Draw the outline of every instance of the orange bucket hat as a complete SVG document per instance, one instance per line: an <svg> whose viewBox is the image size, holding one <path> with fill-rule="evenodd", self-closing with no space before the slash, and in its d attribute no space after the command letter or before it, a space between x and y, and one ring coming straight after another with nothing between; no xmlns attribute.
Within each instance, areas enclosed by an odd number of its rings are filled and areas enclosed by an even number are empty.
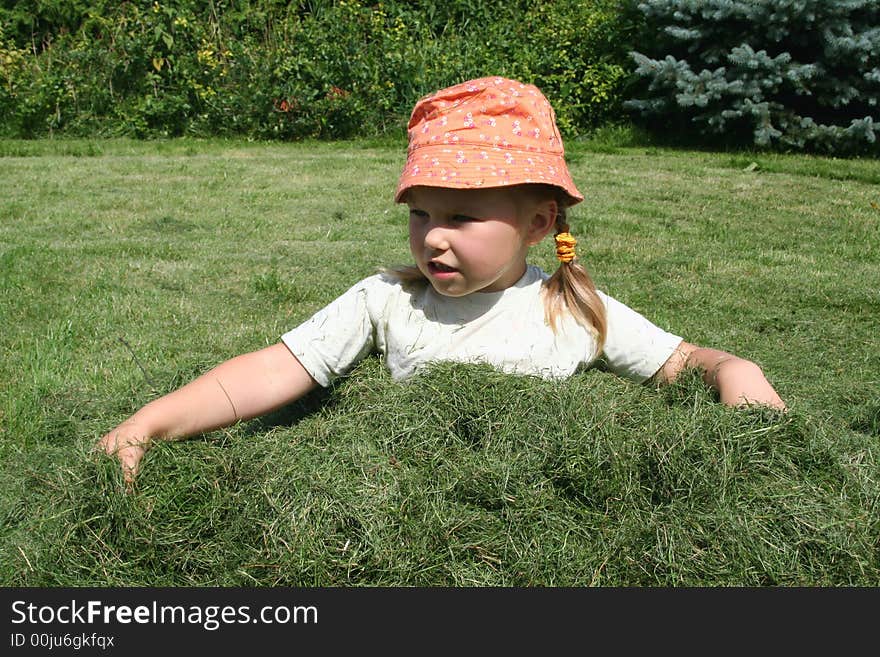
<svg viewBox="0 0 880 657"><path fill-rule="evenodd" d="M408 126L409 144L407 158L395 195L395 201L399 203L408 188L419 185L463 189L497 187L533 183L556 186L566 193L568 206L580 202L584 197L575 186L564 159L564 149L551 104L537 87L501 77L489 77L472 80L443 89L419 100L412 113Z"/></svg>

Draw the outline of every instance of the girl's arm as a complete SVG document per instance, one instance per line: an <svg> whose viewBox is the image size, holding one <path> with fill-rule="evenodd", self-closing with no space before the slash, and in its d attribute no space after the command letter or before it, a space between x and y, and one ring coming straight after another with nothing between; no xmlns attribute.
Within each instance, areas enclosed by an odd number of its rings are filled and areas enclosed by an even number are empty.
<svg viewBox="0 0 880 657"><path fill-rule="evenodd" d="M752 404L766 405L781 410L787 409L785 404L765 377L760 367L754 363L723 351L700 347L683 341L654 377L658 382L672 382L684 368L696 367L702 371L703 380L718 391L722 403L732 406L744 406Z"/></svg>
<svg viewBox="0 0 880 657"><path fill-rule="evenodd" d="M263 349L238 356L221 364L182 387L149 403L101 438L95 447L119 458L126 482L131 483L136 475L141 459L153 440L170 440L181 439L230 425L268 413L300 398L315 387L316 383L296 358L282 342Z"/></svg>

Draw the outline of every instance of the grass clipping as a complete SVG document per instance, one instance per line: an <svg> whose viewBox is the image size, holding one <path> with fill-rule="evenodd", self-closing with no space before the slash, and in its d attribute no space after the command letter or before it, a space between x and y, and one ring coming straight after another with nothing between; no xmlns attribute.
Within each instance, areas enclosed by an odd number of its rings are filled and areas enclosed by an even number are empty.
<svg viewBox="0 0 880 657"><path fill-rule="evenodd" d="M158 446L147 454L136 492L126 495L115 462L57 448L39 448L4 466L21 488L3 503L6 529L0 551L5 585L304 586L552 586L875 585L880 579L880 497L876 434L838 431L797 413L729 409L715 402L695 375L658 391L592 370L561 383L504 375L482 366L440 364L406 385L392 382L378 359L369 359L334 389L281 413L196 440Z"/></svg>

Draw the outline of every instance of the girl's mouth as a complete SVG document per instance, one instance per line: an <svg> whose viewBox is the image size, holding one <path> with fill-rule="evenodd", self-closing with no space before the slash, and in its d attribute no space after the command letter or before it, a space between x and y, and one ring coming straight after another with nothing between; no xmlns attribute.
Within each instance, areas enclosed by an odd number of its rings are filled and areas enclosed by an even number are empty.
<svg viewBox="0 0 880 657"><path fill-rule="evenodd" d="M446 265L435 261L429 261L427 265L429 272L433 275L446 275L454 273L458 270L454 268Z"/></svg>

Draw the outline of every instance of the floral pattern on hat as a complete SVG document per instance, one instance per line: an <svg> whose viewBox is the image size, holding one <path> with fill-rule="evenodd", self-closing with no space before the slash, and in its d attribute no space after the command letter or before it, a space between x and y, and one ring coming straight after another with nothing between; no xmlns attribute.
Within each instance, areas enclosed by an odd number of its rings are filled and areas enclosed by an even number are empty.
<svg viewBox="0 0 880 657"><path fill-rule="evenodd" d="M564 148L550 103L537 87L501 77L486 77L452 86L420 99L414 108L408 125L409 145L406 160L394 198L399 203L408 188L419 185L471 188L507 186L528 183L541 183L556 186L566 193L569 206L583 200L571 177L564 158Z"/></svg>

